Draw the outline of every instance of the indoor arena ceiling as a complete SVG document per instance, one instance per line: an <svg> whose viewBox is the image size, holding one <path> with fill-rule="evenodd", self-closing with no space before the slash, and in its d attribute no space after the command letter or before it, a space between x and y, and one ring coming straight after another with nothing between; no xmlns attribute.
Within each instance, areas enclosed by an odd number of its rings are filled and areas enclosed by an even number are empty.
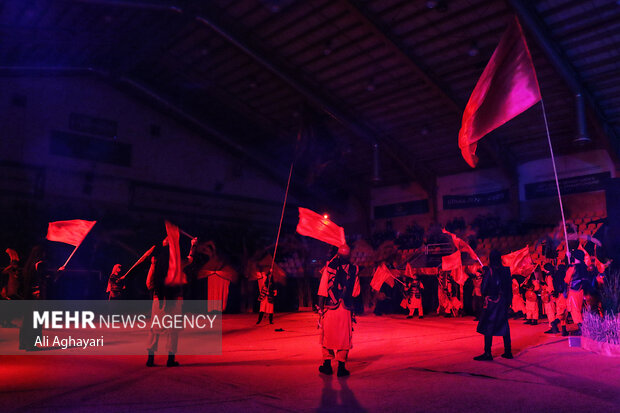
<svg viewBox="0 0 620 413"><path fill-rule="evenodd" d="M0 60L3 74L85 72L94 74L160 105L252 161L285 179L301 129L295 180L309 186L334 186L351 191L368 188L375 177L384 185L416 180L432 191L433 177L470 170L456 145L463 109L474 86L513 14L519 17L534 59L554 145L558 153L578 152L575 96L578 92L585 98L590 148L606 148L614 155L618 153L620 130L620 0L213 0L205 1L161 0L0 0ZM549 155L540 105L536 106L492 133L479 150L482 167L498 166L514 178L517 164ZM377 144L379 156L378 176L373 175L373 149Z"/></svg>

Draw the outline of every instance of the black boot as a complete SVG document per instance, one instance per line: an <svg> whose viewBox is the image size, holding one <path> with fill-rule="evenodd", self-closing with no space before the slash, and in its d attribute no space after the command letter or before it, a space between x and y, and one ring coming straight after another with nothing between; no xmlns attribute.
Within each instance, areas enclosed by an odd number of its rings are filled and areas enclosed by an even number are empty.
<svg viewBox="0 0 620 413"><path fill-rule="evenodd" d="M533 325L538 325L538 320L536 319L532 319L530 324Z"/></svg>
<svg viewBox="0 0 620 413"><path fill-rule="evenodd" d="M350 376L350 372L345 368L345 362L339 361L338 364L337 376L340 377Z"/></svg>
<svg viewBox="0 0 620 413"><path fill-rule="evenodd" d="M484 338L484 353L481 355L474 357L473 359L477 361L492 361L493 359L491 352L492 344L492 335L485 335Z"/></svg>
<svg viewBox="0 0 620 413"><path fill-rule="evenodd" d="M259 312L258 321L256 323L257 325L260 324L263 318L264 314L263 312Z"/></svg>
<svg viewBox="0 0 620 413"><path fill-rule="evenodd" d="M269 315L269 324L273 324L273 319L274 315L275 314L271 313Z"/></svg>
<svg viewBox="0 0 620 413"><path fill-rule="evenodd" d="M331 375L333 374L333 370L331 364L331 360L328 359L324 360L324 361L323 365L319 366L319 372L327 375Z"/></svg>
<svg viewBox="0 0 620 413"><path fill-rule="evenodd" d="M168 367L174 367L179 366L179 362L175 361L175 354L171 353L169 353L168 359L166 365Z"/></svg>
<svg viewBox="0 0 620 413"><path fill-rule="evenodd" d="M509 359L513 359L513 357L511 349L511 340L510 335L505 335L504 337L503 335L504 347L504 352L501 356L502 358Z"/></svg>
<svg viewBox="0 0 620 413"><path fill-rule="evenodd" d="M526 319L526 322L525 320L524 324L529 324L527 325L532 324L532 321L530 319Z"/></svg>
<svg viewBox="0 0 620 413"><path fill-rule="evenodd" d="M543 333L548 334L557 334L560 332L558 328L558 326L559 320L557 319L551 323L551 328Z"/></svg>
<svg viewBox="0 0 620 413"><path fill-rule="evenodd" d="M146 364L147 367L153 367L154 365L154 354L153 352L149 352Z"/></svg>
<svg viewBox="0 0 620 413"><path fill-rule="evenodd" d="M566 328L566 325L563 325L562 328L561 335L564 336L568 336L568 332Z"/></svg>

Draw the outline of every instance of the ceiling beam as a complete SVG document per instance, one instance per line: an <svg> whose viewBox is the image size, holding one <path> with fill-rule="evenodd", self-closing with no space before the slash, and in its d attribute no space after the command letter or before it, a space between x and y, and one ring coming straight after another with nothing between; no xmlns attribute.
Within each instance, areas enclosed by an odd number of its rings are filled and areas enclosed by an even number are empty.
<svg viewBox="0 0 620 413"><path fill-rule="evenodd" d="M382 40L385 45L408 62L416 75L450 107L457 117L461 117L465 106L465 102L460 102L454 95L450 88L446 85L423 63L421 59L396 36L391 31L389 27L379 20L367 7L361 0L347 0L346 2L353 13L362 20L367 28ZM509 149L500 145L495 138L488 138L478 143L483 151L487 152L494 162L507 176L512 182L518 182L518 176L516 159Z"/></svg>
<svg viewBox="0 0 620 413"><path fill-rule="evenodd" d="M607 119L604 113L603 109L587 86L562 49L553 39L551 34L545 23L532 7L520 0L507 0L510 5L518 16L524 27L534 38L543 51L547 58L563 79L571 91L574 95L581 94L592 114L593 119L598 126L603 131L602 135L605 140L605 144L609 149L610 155L617 160L620 158L620 138L617 132Z"/></svg>
<svg viewBox="0 0 620 413"><path fill-rule="evenodd" d="M401 40L391 33L390 29L384 24L359 0L347 0L346 2L350 9L363 23L365 27L379 37L386 46L400 56L411 63L410 67L423 82L437 94L445 100L456 113L462 113L462 106L452 95L450 89L437 78L434 75L413 52L406 47Z"/></svg>
<svg viewBox="0 0 620 413"><path fill-rule="evenodd" d="M403 151L391 139L376 132L374 127L365 122L358 120L353 114L346 110L333 98L306 79L302 79L293 68L255 42L253 38L222 16L222 12L205 1L196 11L196 20L213 30L254 60L270 71L301 94L312 104L322 110L355 134L372 144L377 143L381 145L383 151L393 159L401 171L410 179L418 181L430 192L435 184L435 176L432 172L421 165L402 155Z"/></svg>
<svg viewBox="0 0 620 413"><path fill-rule="evenodd" d="M119 41L113 53L117 54L113 60L114 64L110 64L110 71L123 75L132 73L134 69L154 55L159 56L164 49L171 43L176 35L184 28L187 21L180 17L180 11L175 8L167 8L167 21L165 25L149 35L146 39L139 33L127 39L124 39L124 44Z"/></svg>

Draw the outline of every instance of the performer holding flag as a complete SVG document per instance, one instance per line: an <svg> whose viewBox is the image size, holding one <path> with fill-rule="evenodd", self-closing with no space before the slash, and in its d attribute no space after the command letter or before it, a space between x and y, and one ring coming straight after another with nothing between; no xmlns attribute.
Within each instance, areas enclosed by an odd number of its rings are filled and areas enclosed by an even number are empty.
<svg viewBox="0 0 620 413"><path fill-rule="evenodd" d="M337 376L349 376L349 372L345 367L349 351L352 347L352 320L353 298L360 295L360 283L358 275L358 267L349 261L350 249L345 243L339 247L337 255L330 260L323 271L319 287L319 310L321 317L321 336L320 340L324 363L318 368L321 373L329 375L334 373L330 362L335 358L338 362Z"/></svg>
<svg viewBox="0 0 620 413"><path fill-rule="evenodd" d="M265 314L267 314L269 318L269 324L273 324L274 310L274 304L278 291L275 278L277 274L279 278L284 278L284 271L276 264L274 264L273 271L276 273L272 276L268 268L264 271L257 271L259 294L258 300L260 304L258 320L255 324L259 325L260 324ZM268 254L270 261L272 257Z"/></svg>
<svg viewBox="0 0 620 413"><path fill-rule="evenodd" d="M115 264L109 277L108 281L108 285L106 291L109 295L109 300L118 300L123 299L123 294L125 289L124 276L121 276L121 271L122 267L121 264Z"/></svg>
<svg viewBox="0 0 620 413"><path fill-rule="evenodd" d="M71 254L63 265L59 268L59 272L65 269L71 259L90 231L96 223L96 221L88 221L78 219L74 220L49 222L48 229L46 238L50 241L60 242L72 245L75 247Z"/></svg>
<svg viewBox="0 0 620 413"><path fill-rule="evenodd" d="M334 358L338 361L337 375L341 377L350 375L349 371L345 367L349 351L352 347L352 320L353 298L359 296L360 292L359 268L349 261L350 249L345 241L344 230L331 221L324 214L323 216L305 208L299 208L299 222L297 228L297 232L303 235L309 236L338 247L338 252L327 264L323 270L318 292L321 335L320 340L324 362L319 368L319 372L328 375L334 374L331 362Z"/></svg>
<svg viewBox="0 0 620 413"><path fill-rule="evenodd" d="M404 293L404 298L400 305L409 310L407 318L411 320L417 308L419 320L423 318L422 291L424 287L423 283L420 281L416 272L415 273L409 263L407 264L405 274L408 278L405 285L403 293Z"/></svg>
<svg viewBox="0 0 620 413"><path fill-rule="evenodd" d="M182 268L190 262L190 256L184 262L181 257L179 242L180 229L166 220L165 224L167 236L162 243L161 247L151 256L151 266L148 273L146 283L148 290L153 293L152 315L169 315L173 316L181 313L183 298L183 287L187 282L187 278ZM146 364L147 368L154 366L154 355L157 350L160 336L165 335L167 339L166 348L168 354L167 367L174 367L180 364L174 359L177 351L179 331L175 328L161 329L153 327L150 332L147 345L148 358ZM192 247L198 239L192 238Z"/></svg>

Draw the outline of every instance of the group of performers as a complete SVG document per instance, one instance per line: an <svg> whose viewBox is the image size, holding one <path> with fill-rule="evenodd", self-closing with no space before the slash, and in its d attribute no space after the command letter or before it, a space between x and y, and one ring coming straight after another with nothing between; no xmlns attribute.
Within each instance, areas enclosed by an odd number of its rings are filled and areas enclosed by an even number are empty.
<svg viewBox="0 0 620 413"><path fill-rule="evenodd" d="M562 335L567 337L568 333L566 326L568 313L576 325L575 335L581 335L582 311L585 302L589 310L600 314L600 303L598 289L604 280L599 268L593 264L587 265L586 253L581 249L575 249L570 254L570 263L555 266L551 263L543 264L542 271L538 269L520 282L518 277L510 274L510 270L502 265L501 256L497 251L492 251L489 257L489 267L484 267L481 288L484 305L481 313L477 331L484 335L484 353L474 358L479 361L492 360L491 348L493 336L502 336L504 341L504 358L512 358L510 331L508 321L511 311L515 318L525 317L525 324L538 325L540 303L551 327L544 333L551 334L560 333L559 325Z"/></svg>
<svg viewBox="0 0 620 413"><path fill-rule="evenodd" d="M474 360L492 360L491 348L493 336L502 336L504 341L504 358L512 358L509 316L524 317L526 324L537 325L541 311L548 317L549 329L546 333L569 334L566 325L568 313L577 327L575 334L580 332L584 301L596 311L596 286L601 283L601 275L595 266L587 260L583 250L577 249L571 252L571 262L557 265L547 262L525 277L511 273L502 263L502 256L495 250L489 254L488 265L468 274L473 286L472 307L478 321L477 331L484 336L484 353ZM196 238L192 239L190 253L180 261L181 274L171 276L171 262L168 236L162 244L149 252L151 262L145 284L153 299L152 314L178 314L182 311L183 287L190 280L208 292L209 311L226 309L229 279L230 270L215 254L215 245L211 242L201 242ZM318 370L324 374L333 374L332 360L339 362L336 372L339 377L350 375L345 366L351 347L355 308L353 300L361 295L359 268L349 261L350 249L345 243L323 268L318 291L318 311L323 363ZM275 270L282 272L273 261L270 254L265 255L254 268L254 278L258 284L258 325L267 316L270 325L274 322L274 303L278 293L278 285L273 276ZM423 302L424 283L417 273L408 268L401 282L402 298L400 304L407 312L406 318L424 317ZM437 271L439 310L455 315L463 309L462 288L447 271ZM167 367L179 366L175 356L178 344L178 330L150 331L147 347L147 366L153 366L160 339L165 339L165 349L168 355ZM3 272L6 280L1 287L3 299L16 299L25 289L19 285L20 273L19 258L13 250L7 250L12 262ZM128 272L122 275L122 264L115 264L108 280L107 289L110 300L123 299ZM40 272L44 266L43 257L35 257L34 272ZM32 293L34 285L30 285L30 299L40 298L40 292Z"/></svg>
<svg viewBox="0 0 620 413"><path fill-rule="evenodd" d="M525 317L525 324L537 325L541 311L545 314L550 328L544 333L553 334L561 333L564 337L568 335L566 324L568 313L578 327L574 334L580 334L584 301L592 311L599 311L598 288L603 283L603 276L598 267L586 259L586 253L580 249L576 249L571 254L571 264L567 266L564 262L554 266L550 261L524 279L517 276L512 276L512 295L511 310L516 318Z"/></svg>

